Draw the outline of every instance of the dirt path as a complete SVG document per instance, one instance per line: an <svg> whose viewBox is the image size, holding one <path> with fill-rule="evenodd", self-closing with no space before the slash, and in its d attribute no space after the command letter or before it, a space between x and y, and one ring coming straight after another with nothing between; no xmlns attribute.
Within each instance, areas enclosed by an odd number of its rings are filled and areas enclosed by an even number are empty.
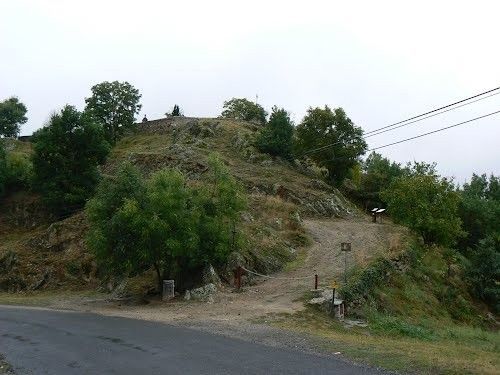
<svg viewBox="0 0 500 375"><path fill-rule="evenodd" d="M305 220L304 225L314 242L307 252L305 259L294 270L273 274L271 278L256 277L255 285L244 287L241 292L235 292L233 287L224 286L217 295L213 303L177 301L168 303L152 302L147 305L135 306L102 304L93 302L86 305L84 309L110 315L114 315L184 324L196 324L196 322L233 324L237 325L250 320L264 317L268 314L277 313L291 313L304 309L303 294L314 287L314 273L319 275L320 286L328 286L333 279L342 281L344 269L344 255L340 250L340 242L352 242L352 252L348 254L347 263L349 268L356 264L365 264L379 255L398 250L406 232L400 227L390 224L371 223L368 218L361 218L356 221L339 219Z"/></svg>

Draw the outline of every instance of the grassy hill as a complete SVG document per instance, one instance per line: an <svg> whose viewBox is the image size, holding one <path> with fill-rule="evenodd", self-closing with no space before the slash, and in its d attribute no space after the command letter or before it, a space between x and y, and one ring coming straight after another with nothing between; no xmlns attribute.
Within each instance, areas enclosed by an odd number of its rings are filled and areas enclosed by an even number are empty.
<svg viewBox="0 0 500 375"><path fill-rule="evenodd" d="M239 250L250 266L261 272L269 273L281 269L284 264L294 259L309 242L301 222L303 217L333 217L359 214L356 208L337 190L321 181L321 171L312 166L303 165L284 160L277 160L258 152L252 144L259 127L250 123L232 120L210 119L195 119L179 117L139 124L136 132L125 137L115 146L102 170L104 175L113 175L121 163L127 160L138 166L145 176L161 168L177 168L194 181L204 178L208 156L215 151L219 154L232 173L247 190L249 199L249 210L243 214L241 224L236 230L243 232L247 240ZM0 277L0 290L15 291L42 289L95 289L98 285L97 268L92 255L86 251L84 239L87 226L84 213L78 212L63 220L54 223L45 212L38 196L29 192L17 192L2 200L0 217L2 241L0 245L0 265L4 271ZM29 143L12 141L9 150L27 157L32 151Z"/></svg>

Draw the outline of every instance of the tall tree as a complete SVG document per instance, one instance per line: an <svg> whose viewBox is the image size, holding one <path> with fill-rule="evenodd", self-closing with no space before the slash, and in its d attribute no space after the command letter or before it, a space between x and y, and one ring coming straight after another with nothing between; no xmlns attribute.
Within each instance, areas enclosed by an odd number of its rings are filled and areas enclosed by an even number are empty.
<svg viewBox="0 0 500 375"><path fill-rule="evenodd" d="M422 236L423 240L427 244L433 243L444 246L453 246L462 235L461 222L458 212L460 196L456 191L452 182L433 173L429 174L421 173L421 164L416 164L413 169L407 169L407 175L395 179L388 188L381 192L381 198L388 204L388 211L394 221L407 226Z"/></svg>
<svg viewBox="0 0 500 375"><path fill-rule="evenodd" d="M364 199L369 200L378 206L382 203L379 195L381 191L389 187L389 186L394 179L403 175L404 171L400 164L393 162L374 151L367 158L362 165L362 173L360 181L360 191Z"/></svg>
<svg viewBox="0 0 500 375"><path fill-rule="evenodd" d="M460 246L462 251L478 245L480 240L492 235L500 236L500 178L492 175L488 178L485 174L481 176L474 174L470 182L465 184L461 191L462 200L460 207L460 214L467 236L461 241Z"/></svg>
<svg viewBox="0 0 500 375"><path fill-rule="evenodd" d="M313 160L319 165L324 167L328 170L330 181L337 185L341 184L348 174L350 169L358 163L359 157L366 151L367 145L362 136L363 133L361 128L356 126L346 114L342 108L337 108L332 110L327 106L324 108L309 108L306 115L301 123L296 127L296 136L297 140L296 145L297 152L305 154ZM317 151L309 152L313 149Z"/></svg>
<svg viewBox="0 0 500 375"><path fill-rule="evenodd" d="M66 105L60 113L53 114L46 126L36 132L33 137L34 145L33 165L34 171L34 184L40 192L49 208L57 215L64 215L82 207L87 199L92 195L99 178L98 165L104 161L110 148L104 137L102 128L90 118L77 111L74 107Z"/></svg>
<svg viewBox="0 0 500 375"><path fill-rule="evenodd" d="M262 128L256 142L258 148L263 152L265 152L275 156L291 157L292 153L294 126L286 109L280 109L274 105L268 124Z"/></svg>
<svg viewBox="0 0 500 375"><path fill-rule="evenodd" d="M135 120L135 115L139 113L141 106L139 103L141 96L138 90L129 83L116 81L110 82L106 81L98 84L91 88L92 94L90 98L85 99L86 105L85 112L90 115L103 127L106 138L110 144L114 144L125 129L133 125Z"/></svg>
<svg viewBox="0 0 500 375"><path fill-rule="evenodd" d="M221 116L225 118L231 118L239 120L254 121L262 124L266 124L267 113L261 105L254 103L250 101L245 98L233 98L228 101L224 101L223 110Z"/></svg>
<svg viewBox="0 0 500 375"><path fill-rule="evenodd" d="M26 106L15 97L9 98L0 103L0 136L13 137L17 137L20 131L20 126L25 123L26 123L27 119L26 115L27 111Z"/></svg>

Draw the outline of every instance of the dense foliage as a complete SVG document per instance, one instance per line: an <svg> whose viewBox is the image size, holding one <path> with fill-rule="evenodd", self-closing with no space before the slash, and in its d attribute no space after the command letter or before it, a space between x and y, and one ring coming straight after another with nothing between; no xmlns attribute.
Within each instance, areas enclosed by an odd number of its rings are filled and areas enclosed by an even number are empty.
<svg viewBox="0 0 500 375"><path fill-rule="evenodd" d="M266 124L267 113L261 105L254 103L250 101L245 98L232 98L231 100L224 102L223 109L221 116L225 118L231 118L241 120L257 122L261 124Z"/></svg>
<svg viewBox="0 0 500 375"><path fill-rule="evenodd" d="M290 119L289 113L284 109L280 109L273 106L269 121L266 126L262 128L257 138L256 144L260 151L263 152L268 153L274 156L281 156L287 158L291 157L292 155L294 127L293 123Z"/></svg>
<svg viewBox="0 0 500 375"><path fill-rule="evenodd" d="M103 127L106 139L110 144L114 144L125 129L130 128L134 123L136 114L140 112L141 106L139 103L141 96L137 89L127 82L122 82L114 81L112 82L103 82L96 85L91 88L92 96L85 99L86 105L85 112L91 116L95 121Z"/></svg>
<svg viewBox="0 0 500 375"><path fill-rule="evenodd" d="M115 275L133 275L152 267L156 270L160 292L162 279L176 278L176 284L182 287L183 277L188 272L197 271L209 263L218 266L222 265L233 248L233 229L239 213L246 203L240 189L221 161L214 157L210 160L210 172L207 181L200 186L189 186L184 176L177 170L163 170L155 173L147 181L143 180L137 169L130 165L124 165L115 178L107 178L100 184L96 196L87 204L87 211L91 226L88 242L102 267Z"/></svg>
<svg viewBox="0 0 500 375"><path fill-rule="evenodd" d="M361 155L366 151L367 145L362 136L362 129L354 124L347 116L343 109L339 108L332 110L327 106L324 108L309 108L306 115L301 123L297 126L296 133L297 142L296 147L298 153L307 155L320 166L326 168L329 173L329 178L332 183L339 185L348 175L351 168L357 164Z"/></svg>
<svg viewBox="0 0 500 375"><path fill-rule="evenodd" d="M4 193L6 184L7 176L7 170L6 153L4 143L0 138L0 198Z"/></svg>
<svg viewBox="0 0 500 375"><path fill-rule="evenodd" d="M0 136L11 137L17 137L20 131L20 126L25 123L26 123L27 119L26 115L27 111L26 106L15 97L9 98L0 103Z"/></svg>
<svg viewBox="0 0 500 375"><path fill-rule="evenodd" d="M479 241L479 242L469 254L470 263L467 269L467 276L472 286L472 290L473 294L491 306L496 313L500 312L500 236L491 235Z"/></svg>
<svg viewBox="0 0 500 375"><path fill-rule="evenodd" d="M36 132L33 137L34 145L33 165L34 171L34 185L42 195L45 202L55 215L64 215L82 207L87 199L91 197L99 178L98 165L104 161L109 151L109 145L105 140L102 128L90 118L79 112L74 107L66 105L60 113L53 114L47 125Z"/></svg>
<svg viewBox="0 0 500 375"><path fill-rule="evenodd" d="M403 224L420 234L426 244L434 243L444 246L453 246L463 233L461 229L461 221L458 214L458 209L460 201L460 196L456 191L452 182L433 173L433 166L417 163L403 176L395 179L386 190L381 192L381 198L386 202L391 216L395 222Z"/></svg>
<svg viewBox="0 0 500 375"><path fill-rule="evenodd" d="M461 193L462 199L459 212L461 217L466 235L459 245L460 251L470 259L467 269L467 275L472 287L473 294L492 306L496 312L500 312L500 178L492 175L488 179L487 175L473 175L471 181L463 186Z"/></svg>

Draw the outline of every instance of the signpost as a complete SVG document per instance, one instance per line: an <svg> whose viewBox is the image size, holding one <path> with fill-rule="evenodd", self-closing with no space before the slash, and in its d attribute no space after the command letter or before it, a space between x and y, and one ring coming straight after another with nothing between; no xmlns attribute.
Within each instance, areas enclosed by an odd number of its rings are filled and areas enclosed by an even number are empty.
<svg viewBox="0 0 500 375"><path fill-rule="evenodd" d="M351 243L343 242L341 244L341 251L344 252L345 255L344 260L345 258L344 277L344 282L346 285L347 281L347 252L350 252L351 250Z"/></svg>

